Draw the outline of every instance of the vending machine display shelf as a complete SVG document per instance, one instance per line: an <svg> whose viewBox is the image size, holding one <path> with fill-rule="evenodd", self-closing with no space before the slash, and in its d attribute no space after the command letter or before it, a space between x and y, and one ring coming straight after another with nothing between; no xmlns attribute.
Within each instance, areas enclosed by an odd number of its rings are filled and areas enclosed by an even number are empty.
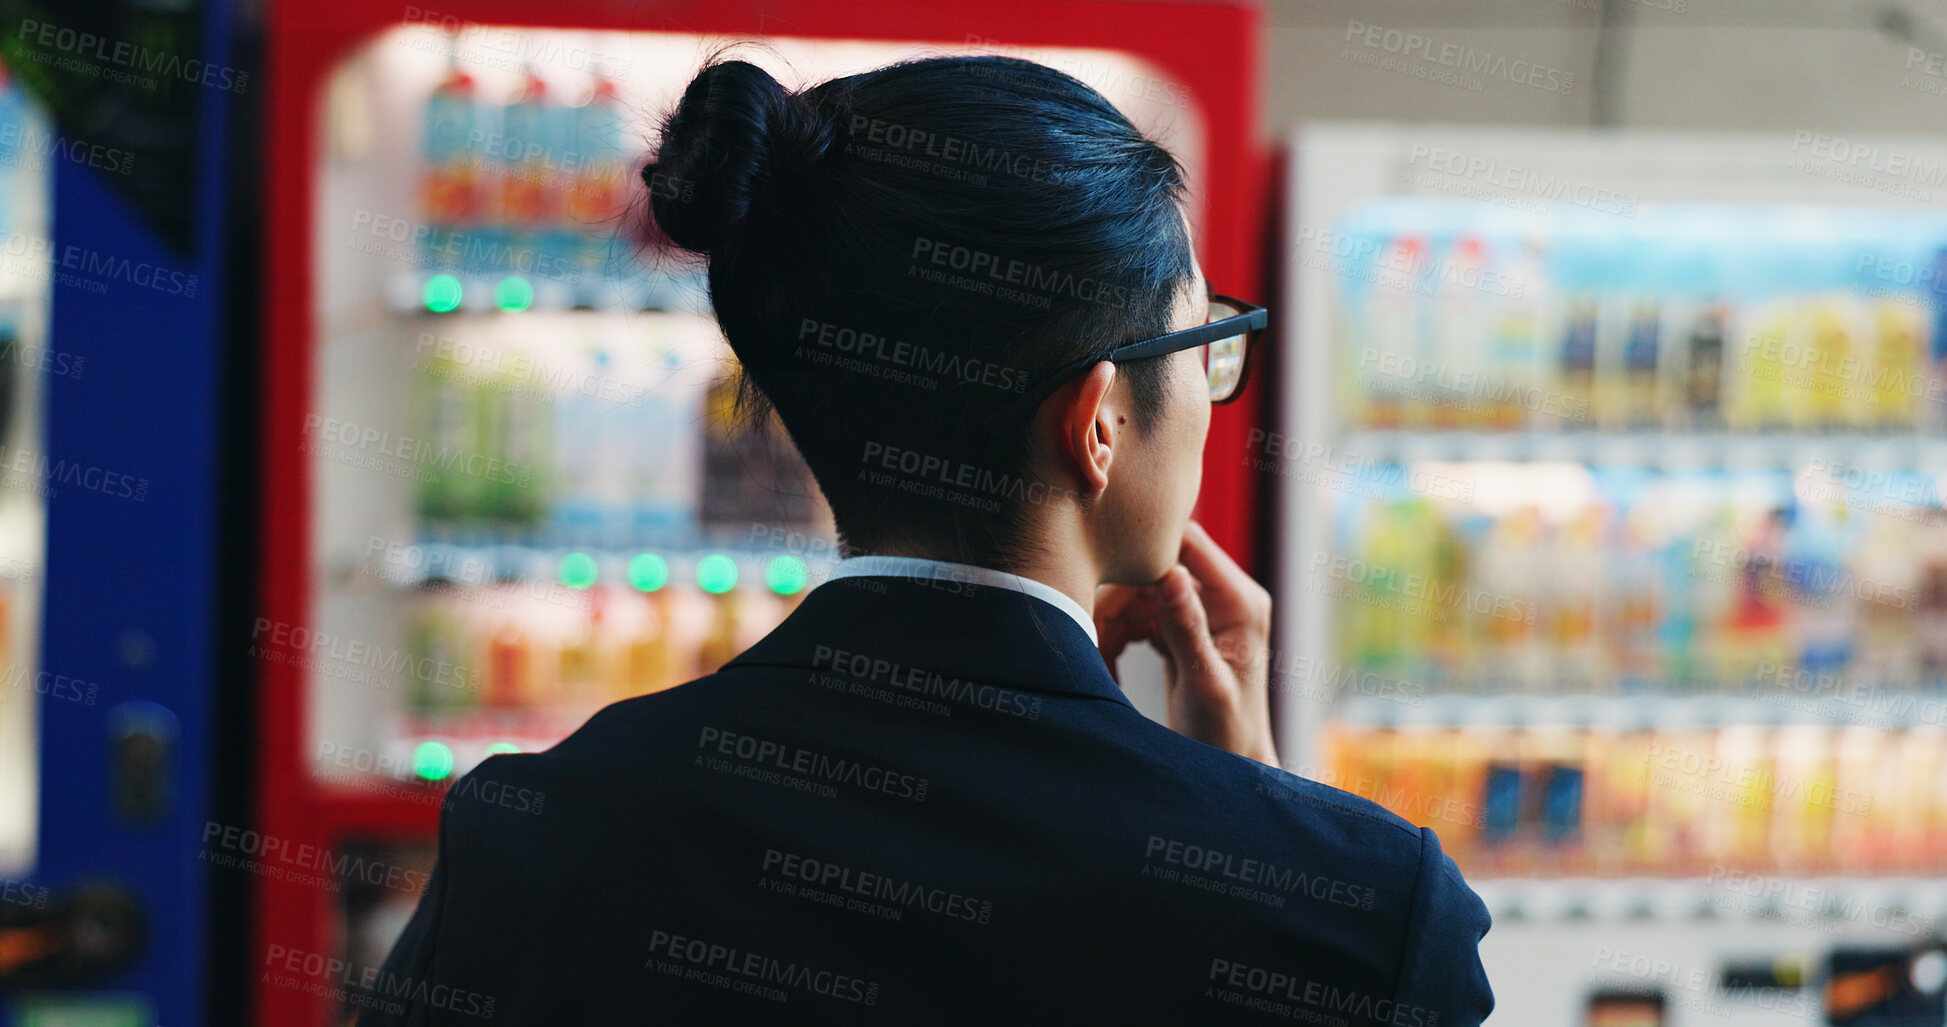
<svg viewBox="0 0 1947 1027"><path fill-rule="evenodd" d="M602 707L608 696L583 702L560 703L544 708L476 708L444 714L409 716L400 729L375 748L325 742L317 749L316 777L325 792L346 799L362 796L423 804L440 802L447 787L494 754L545 751L575 731Z"/></svg>
<svg viewBox="0 0 1947 1027"><path fill-rule="evenodd" d="M1922 727L1947 728L1947 682L1900 687L1877 687L1831 675L1805 675L1803 679L1760 694L1681 694L1668 690L1635 694L1542 696L1522 694L1484 695L1359 695L1346 698L1332 713L1342 723L1361 726L1396 727L1551 726L1621 730L1643 730L1668 727L1705 728L1738 725L1764 726L1802 724L1894 730Z"/></svg>
<svg viewBox="0 0 1947 1027"><path fill-rule="evenodd" d="M1287 442L1281 447L1287 460L1356 458L1366 462L1462 461L1559 462L1634 467L1758 469L1798 469L1809 465L1868 469L1939 468L1947 465L1947 438L1902 433L1834 433L1786 432L1769 433L1569 432L1353 431L1342 436L1335 453L1322 448L1314 454L1301 442Z"/></svg>
<svg viewBox="0 0 1947 1027"><path fill-rule="evenodd" d="M398 589L434 585L483 585L511 583L579 591L601 583L625 582L643 592L692 581L707 592L718 593L756 582L782 595L791 595L825 579L835 561L834 544L813 539L812 550L740 550L732 548L668 548L648 547L613 549L574 546L466 545L432 542L376 548L360 560L342 560L324 570L319 580L343 584L372 580Z"/></svg>
<svg viewBox="0 0 1947 1027"><path fill-rule="evenodd" d="M407 730L388 741L386 748L392 764L404 768L416 780L434 782L456 781L491 755L546 750L573 732L603 705L598 701L523 710L475 710L445 718L415 718Z"/></svg>
<svg viewBox="0 0 1947 1027"><path fill-rule="evenodd" d="M1760 875L1717 867L1710 875L1687 877L1570 878L1492 877L1470 872L1468 879L1496 920L1547 920L1704 922L1737 918L1768 920L1830 934L1844 933L1849 923L1888 928L1919 938L1933 935L1947 912L1947 877L1795 877Z"/></svg>
<svg viewBox="0 0 1947 1027"><path fill-rule="evenodd" d="M675 269L668 271L640 270L625 276L554 277L507 274L499 276L441 272L401 272L386 280L385 305L394 312L441 317L567 310L601 312L664 311L707 316L711 313L706 282L699 270Z"/></svg>

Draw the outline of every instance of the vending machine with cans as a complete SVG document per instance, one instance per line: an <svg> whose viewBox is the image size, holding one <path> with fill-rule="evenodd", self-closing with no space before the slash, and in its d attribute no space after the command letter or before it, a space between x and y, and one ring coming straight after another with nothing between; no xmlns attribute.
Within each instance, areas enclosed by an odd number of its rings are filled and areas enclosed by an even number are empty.
<svg viewBox="0 0 1947 1027"><path fill-rule="evenodd" d="M1243 5L1144 4L1138 19L1118 5L994 3L948 10L796 2L755 14L696 4L648 9L573 3L545 13L514 2L471 2L438 12L354 0L333 6L280 5L271 11L269 372L264 389L264 597L251 642L264 685L261 739L264 792L253 834L225 840L228 853L259 868L254 1007L263 1023L337 1023L388 1000L376 972L424 889L447 789L490 754L547 749L603 705L706 675L773 627L838 558L829 513L775 420L738 414L734 362L711 317L701 271L635 236L645 190L685 186L638 177L659 116L719 44L757 39L744 55L794 87L924 54L995 52L1048 62L1090 83L1173 149L1189 171L1199 254L1211 279L1256 287L1255 233L1265 162L1247 146L1218 159L1215 140L1247 138L1254 114L1250 60L1257 15ZM1215 536L1249 561L1253 479L1216 461L1204 483L1205 518ZM1234 448L1252 424L1255 396L1218 416L1211 435ZM495 801L537 807L541 796L501 795Z"/></svg>
<svg viewBox="0 0 1947 1027"><path fill-rule="evenodd" d="M1290 143L1284 343L1295 357L1277 431L1262 432L1252 450L1284 501L1278 555L1281 620L1274 679L1288 769L1368 797L1438 834L1496 921L1481 949L1504 1022L1770 1023L1785 1015L1834 1023L1920 1022L1894 1016L1942 1009L1947 968L1938 920L1947 913L1947 650L1947 443L1947 220L1928 204L1947 166L1947 151L1928 139L1852 141L1880 156L1849 162L1826 137L1499 130L1372 124L1312 124Z"/></svg>

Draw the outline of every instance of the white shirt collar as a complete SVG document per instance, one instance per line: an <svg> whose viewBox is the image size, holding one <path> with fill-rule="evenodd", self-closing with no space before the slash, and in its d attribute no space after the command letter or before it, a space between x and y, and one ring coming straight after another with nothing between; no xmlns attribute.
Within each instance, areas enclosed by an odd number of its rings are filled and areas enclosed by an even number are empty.
<svg viewBox="0 0 1947 1027"><path fill-rule="evenodd" d="M969 564L920 558L879 555L865 555L842 559L832 566L826 580L857 576L885 576L926 578L984 585L1016 591L1043 600L1065 613L1085 632L1093 643L1100 644L1091 616L1070 596L1040 581L1009 572Z"/></svg>

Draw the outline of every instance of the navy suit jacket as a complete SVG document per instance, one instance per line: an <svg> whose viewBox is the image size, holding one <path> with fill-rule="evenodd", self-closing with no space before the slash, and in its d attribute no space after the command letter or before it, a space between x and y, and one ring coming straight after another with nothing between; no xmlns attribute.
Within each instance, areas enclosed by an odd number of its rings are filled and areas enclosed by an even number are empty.
<svg viewBox="0 0 1947 1027"><path fill-rule="evenodd" d="M612 704L548 752L492 756L454 785L441 814L438 860L420 905L368 993L362 1024L1078 1024L1302 1023L1434 1027L1478 1025L1493 1005L1477 949L1490 917L1434 837L1374 803L1182 736L1144 717L1122 694L1084 630L1053 605L1012 590L948 581L859 576L823 583L773 632L717 673L673 689Z"/></svg>

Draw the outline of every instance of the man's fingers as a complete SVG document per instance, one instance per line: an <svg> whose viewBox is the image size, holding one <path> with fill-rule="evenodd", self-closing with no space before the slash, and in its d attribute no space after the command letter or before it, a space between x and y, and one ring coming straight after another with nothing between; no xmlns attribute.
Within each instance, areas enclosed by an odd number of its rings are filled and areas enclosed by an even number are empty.
<svg viewBox="0 0 1947 1027"><path fill-rule="evenodd" d="M1208 534L1198 523L1193 520L1187 523L1179 558L1183 565L1202 587L1202 602L1209 610L1212 618L1225 625L1241 622L1256 625L1268 624L1271 604L1268 592L1245 572Z"/></svg>
<svg viewBox="0 0 1947 1027"><path fill-rule="evenodd" d="M1093 618L1099 627L1117 623L1138 623L1153 619L1155 615L1156 603L1152 590L1153 586L1118 585L1102 585L1097 592Z"/></svg>
<svg viewBox="0 0 1947 1027"><path fill-rule="evenodd" d="M1202 677L1222 664L1210 634L1207 614L1186 568L1179 565L1172 568L1157 585L1158 605L1155 636L1184 679Z"/></svg>
<svg viewBox="0 0 1947 1027"><path fill-rule="evenodd" d="M1105 584L1097 588L1094 605L1094 616L1098 623L1113 618L1135 598L1137 588L1133 586L1118 584Z"/></svg>
<svg viewBox="0 0 1947 1027"><path fill-rule="evenodd" d="M1093 617L1099 639L1098 647L1113 677L1119 683L1116 661L1129 644L1150 638L1154 631L1155 601L1140 588L1126 585L1106 585L1098 589Z"/></svg>

